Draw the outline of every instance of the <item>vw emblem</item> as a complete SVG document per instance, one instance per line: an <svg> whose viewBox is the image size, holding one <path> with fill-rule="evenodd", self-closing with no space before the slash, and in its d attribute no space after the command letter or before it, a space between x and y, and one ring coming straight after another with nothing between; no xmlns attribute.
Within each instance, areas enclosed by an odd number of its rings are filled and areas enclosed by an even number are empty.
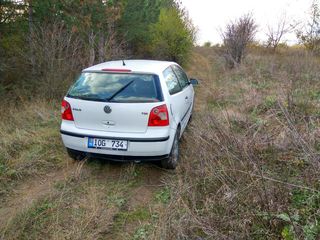
<svg viewBox="0 0 320 240"><path fill-rule="evenodd" d="M110 112L111 114L112 110L110 106L106 105L104 108L105 113L109 114Z"/></svg>

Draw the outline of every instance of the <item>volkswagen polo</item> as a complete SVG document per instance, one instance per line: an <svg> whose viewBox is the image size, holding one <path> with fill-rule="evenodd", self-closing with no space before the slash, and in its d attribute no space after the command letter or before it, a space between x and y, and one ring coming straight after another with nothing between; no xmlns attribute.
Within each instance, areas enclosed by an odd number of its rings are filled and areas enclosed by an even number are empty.
<svg viewBox="0 0 320 240"><path fill-rule="evenodd" d="M81 160L87 156L107 159L117 161L160 161L164 168L174 169L177 165L179 158L179 140L187 125L192 114L194 102L194 93L193 84L197 84L197 80L190 81L183 69L177 63L164 61L138 60L127 60L125 61L111 61L96 65L83 70L80 76L71 87L62 102L61 113L62 113L61 134L63 142L70 157L77 160Z"/></svg>

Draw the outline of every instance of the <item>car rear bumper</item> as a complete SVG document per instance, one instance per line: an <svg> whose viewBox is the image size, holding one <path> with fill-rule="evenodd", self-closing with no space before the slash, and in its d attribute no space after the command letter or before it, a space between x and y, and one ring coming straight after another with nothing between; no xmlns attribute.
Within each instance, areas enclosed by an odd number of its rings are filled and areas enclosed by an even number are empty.
<svg viewBox="0 0 320 240"><path fill-rule="evenodd" d="M170 136L151 138L132 138L134 137L127 138L123 137L103 136L99 135L99 136L92 135L82 134L61 130L61 136L64 144L67 148L83 152L94 157L102 158L106 158L111 160L122 161L127 161L126 159L134 161L139 161L143 160L148 161L153 159L156 160L160 160L166 157L170 152L172 144L172 139ZM88 137L98 138L118 140L128 140L128 147L127 151L121 151L102 149L88 148Z"/></svg>
<svg viewBox="0 0 320 240"><path fill-rule="evenodd" d="M80 138L90 138L88 137L95 138L99 138L117 140L126 140L132 142L163 142L169 140L169 136L156 138L131 138L117 137L103 136L99 136L88 134L82 134L70 132L62 130L60 130L61 135L65 135Z"/></svg>
<svg viewBox="0 0 320 240"><path fill-rule="evenodd" d="M102 154L94 153L82 152L78 152L90 158L100 159L118 162L145 162L160 161L164 159L169 157L169 155L168 154L159 156L132 156L114 155Z"/></svg>

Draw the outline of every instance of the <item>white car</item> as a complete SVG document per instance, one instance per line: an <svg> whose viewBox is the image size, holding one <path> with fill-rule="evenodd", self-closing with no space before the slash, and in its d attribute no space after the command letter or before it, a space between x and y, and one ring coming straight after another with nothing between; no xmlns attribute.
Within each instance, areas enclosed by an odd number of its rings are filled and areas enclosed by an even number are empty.
<svg viewBox="0 0 320 240"><path fill-rule="evenodd" d="M126 60L124 61L112 61L99 64L83 70L79 78L70 89L62 102L62 114L61 133L62 139L70 157L80 160L87 156L107 159L117 161L160 161L164 168L174 169L177 165L179 157L179 140L187 125L192 113L194 102L194 93L193 84L198 84L196 79L190 81L186 74L180 66L173 62L145 60Z"/></svg>

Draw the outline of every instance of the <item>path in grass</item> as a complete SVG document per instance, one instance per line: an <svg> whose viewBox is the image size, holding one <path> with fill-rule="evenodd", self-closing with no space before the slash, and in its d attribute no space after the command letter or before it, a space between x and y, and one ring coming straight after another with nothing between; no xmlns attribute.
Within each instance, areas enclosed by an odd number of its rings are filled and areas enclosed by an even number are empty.
<svg viewBox="0 0 320 240"><path fill-rule="evenodd" d="M32 178L25 182L18 184L0 208L0 228L1 232L0 239L21 238L39 238L45 234L49 239L70 237L74 239L80 238L85 239L104 237L115 239L127 239L146 236L152 231L152 227L165 203L167 197L163 181L166 176L173 174L154 165L148 164L119 164L106 162L98 160L91 160L84 162L74 162L66 157L65 166L59 170L52 172L40 177Z"/></svg>

